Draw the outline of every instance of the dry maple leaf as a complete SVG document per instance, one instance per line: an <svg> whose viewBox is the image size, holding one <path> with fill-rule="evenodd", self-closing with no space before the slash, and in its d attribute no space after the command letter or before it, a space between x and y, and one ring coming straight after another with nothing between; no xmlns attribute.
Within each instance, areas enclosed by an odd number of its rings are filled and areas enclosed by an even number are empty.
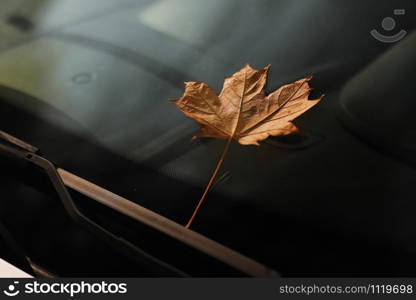
<svg viewBox="0 0 416 300"><path fill-rule="evenodd" d="M300 131L291 121L319 102L323 96L313 100L308 100L311 89L308 83L312 76L307 77L283 86L266 96L264 90L267 78L267 73L270 66L267 66L260 70L255 70L247 64L232 76L225 79L222 91L218 97L215 91L204 82L186 82L184 96L172 100L183 113L197 122L201 125L200 132L193 137L210 137L228 140L223 152L201 198L186 227L189 228L213 183L223 162L230 145L233 139L244 145L259 145L259 142L271 136L289 135Z"/></svg>
<svg viewBox="0 0 416 300"><path fill-rule="evenodd" d="M291 121L319 102L323 96L314 100L308 100L311 89L308 83L312 76L307 77L283 86L266 96L264 89L266 82L269 65L260 70L256 70L246 64L242 69L226 79L222 91L218 97L215 91L204 82L186 82L183 97L172 100L184 114L201 124L201 131L194 137L210 137L222 139L233 139L244 145L259 145L258 142L272 136L286 135L298 132L297 128Z"/></svg>

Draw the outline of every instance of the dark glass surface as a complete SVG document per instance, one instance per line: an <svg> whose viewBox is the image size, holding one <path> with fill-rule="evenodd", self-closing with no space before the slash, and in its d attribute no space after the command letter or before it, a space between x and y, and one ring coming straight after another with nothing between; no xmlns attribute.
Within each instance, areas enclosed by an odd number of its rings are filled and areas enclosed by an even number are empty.
<svg viewBox="0 0 416 300"><path fill-rule="evenodd" d="M186 223L224 147L224 141L206 139L190 142L199 127L182 114L167 99L181 96L184 81L205 81L218 92L224 79L248 62L257 69L271 63L268 91L309 74L314 74L314 93L327 95L321 103L296 120L296 124L308 134L300 147L297 138L290 140L271 139L258 147L233 145L220 175L222 179L214 188L195 223L194 229L288 275L311 276L329 276L414 275L415 263L408 260L416 251L414 223L410 210L414 207L411 191L416 179L414 169L379 152L363 143L345 129L335 116L340 90L347 81L392 46L374 39L369 33L374 27L380 30L381 20L397 8L406 8L408 13L397 18L397 27L411 32L416 24L412 15L413 1L361 1L356 3L323 1L240 1L234 0L86 1L2 1L0 16L0 128L34 144L60 166L178 222Z"/></svg>

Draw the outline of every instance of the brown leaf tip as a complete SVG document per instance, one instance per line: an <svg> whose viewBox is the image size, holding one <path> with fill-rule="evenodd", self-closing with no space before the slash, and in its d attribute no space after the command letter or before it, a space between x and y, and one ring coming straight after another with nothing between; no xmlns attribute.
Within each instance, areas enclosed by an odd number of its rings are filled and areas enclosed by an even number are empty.
<svg viewBox="0 0 416 300"><path fill-rule="evenodd" d="M266 66L259 70L258 70L254 68L248 63L246 63L240 71L243 70L247 69L254 72L259 72L268 71L270 69L271 65L271 64L266 65Z"/></svg>

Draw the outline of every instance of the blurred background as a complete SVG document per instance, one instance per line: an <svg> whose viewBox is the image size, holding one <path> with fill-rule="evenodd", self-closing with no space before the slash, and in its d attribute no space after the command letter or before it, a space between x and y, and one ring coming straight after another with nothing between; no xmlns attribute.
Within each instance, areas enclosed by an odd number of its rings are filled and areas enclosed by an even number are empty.
<svg viewBox="0 0 416 300"><path fill-rule="evenodd" d="M218 181L195 222L193 229L279 271L285 276L405 276L416 274L416 226L413 215L416 174L412 166L376 149L351 132L335 115L343 85L397 44L379 42L370 33L372 29L391 35L382 25L383 17L395 17L394 33L404 29L409 37L415 25L413 1L352 1L192 0L36 0L1 0L0 8L0 128L40 148L46 156L63 168L183 224L190 216L224 147L224 141L208 139L190 141L198 129L197 124L183 115L168 99L179 97L184 91L183 81L204 81L219 92L225 79L247 63L258 69L271 63L267 92L313 73L314 96L326 93L324 100L294 122L306 133L304 137L272 138L258 147L233 144ZM124 265L99 266L99 255L111 255L90 242L86 234L68 225L40 195L34 196L32 189L11 190L3 185L2 189L14 197L2 197L0 216L27 251L59 274L71 276L128 274L139 275ZM406 14L394 16L394 9L406 9Z"/></svg>

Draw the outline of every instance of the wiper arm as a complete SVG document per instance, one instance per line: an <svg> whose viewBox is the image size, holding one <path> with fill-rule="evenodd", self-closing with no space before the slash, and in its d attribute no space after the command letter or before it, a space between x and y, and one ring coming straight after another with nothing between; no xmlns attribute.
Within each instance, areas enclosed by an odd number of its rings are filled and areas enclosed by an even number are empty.
<svg viewBox="0 0 416 300"><path fill-rule="evenodd" d="M0 130L0 138L4 140L8 143L13 144L15 147L0 143L0 154L19 159L24 160L39 167L44 170L63 204L64 207L69 216L76 222L99 236L113 247L142 264L146 265L156 274L164 276L173 276L190 277L186 273L158 259L126 240L114 234L110 231L85 216L77 207L71 197L55 167L50 161L36 154L38 149Z"/></svg>
<svg viewBox="0 0 416 300"><path fill-rule="evenodd" d="M163 274L169 276L190 276L173 266L152 256L128 241L118 236L90 219L79 210L71 197L66 186L116 211L152 228L165 235L193 248L242 274L257 277L280 277L277 272L237 252L203 236L135 203L115 194L69 172L59 168L45 158L40 155L40 151L35 147L0 130L0 133L0 154L22 160L41 168L45 171L54 187L66 210L72 219L98 234L112 245L118 245L118 249L122 252L133 256L142 263L148 264L159 275Z"/></svg>

